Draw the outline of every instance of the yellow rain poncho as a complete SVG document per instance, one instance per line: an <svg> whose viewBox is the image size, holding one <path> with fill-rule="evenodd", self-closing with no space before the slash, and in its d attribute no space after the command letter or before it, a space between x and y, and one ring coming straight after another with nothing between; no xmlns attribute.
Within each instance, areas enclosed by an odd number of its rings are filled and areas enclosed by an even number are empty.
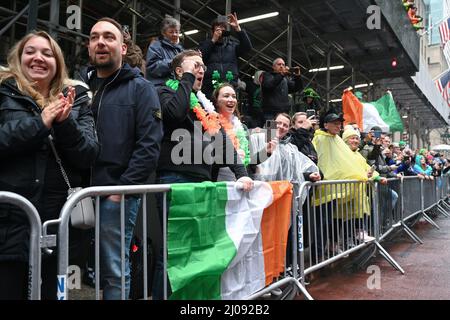
<svg viewBox="0 0 450 320"><path fill-rule="evenodd" d="M324 180L358 180L364 182L369 181L367 173L370 168L363 157L357 152L353 152L342 139L339 135L333 135L321 130L317 130L315 134L312 142L318 154L318 166L321 170L324 176ZM332 185L321 186L315 190L315 205L319 205L336 199L336 207L334 211L334 218L344 219L357 218L362 218L364 214L370 214L370 207L367 192L366 183L348 184L336 186Z"/></svg>

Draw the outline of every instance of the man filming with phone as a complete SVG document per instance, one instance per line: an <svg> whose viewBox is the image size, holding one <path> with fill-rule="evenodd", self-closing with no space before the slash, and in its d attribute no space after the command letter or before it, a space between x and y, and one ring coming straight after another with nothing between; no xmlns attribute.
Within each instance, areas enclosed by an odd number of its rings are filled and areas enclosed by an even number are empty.
<svg viewBox="0 0 450 320"><path fill-rule="evenodd" d="M300 68L298 67L290 68L285 65L285 61L280 57L273 60L272 72L264 72L261 84L262 88L262 106L264 114L266 120L273 119L276 114L281 113L290 113L291 107L288 94L296 92L303 88L303 84L301 78Z"/></svg>
<svg viewBox="0 0 450 320"><path fill-rule="evenodd" d="M202 58L207 68L205 71L202 90L209 99L214 89L212 81L221 82L230 82L237 90L238 76L239 78L238 58L246 53L251 51L252 47L250 39L245 31L240 27L236 13L225 16L219 16L211 23L211 38L204 41L199 44L199 48L202 54ZM228 29L230 27L234 30L233 37Z"/></svg>
<svg viewBox="0 0 450 320"><path fill-rule="evenodd" d="M375 125L366 136L365 139L366 144L361 151L361 154L366 158L369 165L375 165L376 169L380 174L380 175L388 178L391 177L395 177L394 171L398 168L394 165L388 166L383 155L383 140L385 135L382 132L381 128Z"/></svg>

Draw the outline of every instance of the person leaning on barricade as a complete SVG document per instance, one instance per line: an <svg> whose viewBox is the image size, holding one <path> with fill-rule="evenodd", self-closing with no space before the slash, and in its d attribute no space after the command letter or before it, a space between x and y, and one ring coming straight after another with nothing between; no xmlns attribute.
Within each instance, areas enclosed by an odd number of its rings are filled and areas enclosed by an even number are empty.
<svg viewBox="0 0 450 320"><path fill-rule="evenodd" d="M201 91L205 68L199 51L187 50L175 56L172 62L172 67L176 75L177 80L168 80L165 86L158 87L158 91L162 107L164 127L164 135L161 148L161 155L159 159L156 179L159 184L212 181L212 168L215 163L229 167L234 174L237 181L242 183L244 191L250 191L253 187L253 180L248 177L248 173L232 143L220 123L218 115L211 101L209 101ZM156 266L153 290L153 300L162 299L163 269L162 248ZM160 211L160 222L162 227L162 196L158 200Z"/></svg>
<svg viewBox="0 0 450 320"><path fill-rule="evenodd" d="M434 178L432 175L433 170L432 167L427 164L425 156L422 155L416 156L417 161L413 168L415 173L422 175L425 179L433 180Z"/></svg>
<svg viewBox="0 0 450 320"><path fill-rule="evenodd" d="M276 115L274 120L276 124L276 135L275 140L278 142L268 158L256 167L255 180L270 181L286 180L295 183L293 189L295 198L300 197L300 205L303 205L307 196L306 192L299 194L299 188L303 182L308 181L314 182L322 180L319 169L313 161L305 155L299 151L297 147L291 143L292 140L289 131L291 120L288 114L282 113ZM250 136L252 147L263 145L259 140L264 139L264 134L254 134ZM291 235L289 231L288 236L287 254L286 259L288 265L292 262Z"/></svg>
<svg viewBox="0 0 450 320"><path fill-rule="evenodd" d="M323 116L320 120L320 125L321 129L316 130L313 140L314 145L318 155L318 165L324 176L324 180L351 180L368 181L368 171L367 167L360 165L354 165L361 160L356 159L355 155L339 135L343 119L342 115L329 110L329 113ZM333 219L337 229L342 224L339 222L343 220L348 222L348 219L356 219L363 218L364 214L370 215L370 209L366 201L362 202L357 195L366 193L366 184L358 184L359 191L355 191L353 187L345 187L339 192L333 192L334 189L330 187L322 187L320 191L316 191L316 205L322 205L326 204L334 208L334 214ZM345 235L345 242L347 239L351 235ZM333 250L337 251L341 248L334 248ZM332 223L324 218L327 223ZM349 211L345 211L348 207Z"/></svg>
<svg viewBox="0 0 450 320"><path fill-rule="evenodd" d="M134 185L145 184L150 174L154 171L158 160L162 135L162 125L159 99L153 85L142 77L140 71L122 62L127 50L120 23L110 18L102 18L95 23L91 30L88 50L92 66L86 76L86 81L94 92L93 108L101 150L93 169L92 184L97 186L116 185ZM121 299L121 294L121 215L121 195L111 195L100 199L100 275L104 299ZM130 280L129 249L140 204L140 196L131 195L125 197L125 299L129 296Z"/></svg>
<svg viewBox="0 0 450 320"><path fill-rule="evenodd" d="M360 154L358 150L360 143L360 135L357 131L352 128L348 128L344 130L342 138L349 147L354 154L355 158L354 165L359 167L367 172L367 177L372 181L385 185L387 184L387 180L385 177L381 177L377 171L367 163L365 158ZM363 208L364 208L363 213L364 217L358 216L359 221L355 221L356 230L358 230L358 227L362 225L367 222L367 216L370 209L369 199L364 189L362 193L364 197ZM366 227L364 230L359 230L357 234L359 239L363 239L367 242L375 238L368 236Z"/></svg>
<svg viewBox="0 0 450 320"><path fill-rule="evenodd" d="M8 67L0 72L0 190L17 193L28 199L36 207L42 222L57 218L67 198L68 187L64 179L50 145L50 135L72 186L87 186L89 179L89 169L95 160L99 150L87 87L83 84L68 78L62 51L56 41L44 31L30 33L21 39L11 50L8 56ZM22 216L20 209L7 205L0 205L0 299L26 299L28 288L28 246L29 228L27 219ZM42 259L41 299L56 299L56 251L50 256L44 255ZM83 231L70 228L71 262L77 253L82 254Z"/></svg>

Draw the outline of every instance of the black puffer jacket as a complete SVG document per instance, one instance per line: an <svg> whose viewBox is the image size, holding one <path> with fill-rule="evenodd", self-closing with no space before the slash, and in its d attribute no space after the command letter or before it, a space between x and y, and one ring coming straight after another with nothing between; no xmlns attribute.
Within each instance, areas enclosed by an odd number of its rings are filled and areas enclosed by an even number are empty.
<svg viewBox="0 0 450 320"><path fill-rule="evenodd" d="M228 36L223 38L222 40L214 43L210 38L200 43L199 47L202 54L202 58L207 68L204 76L202 90L209 99L213 90L212 81L212 75L215 69L220 73L222 83L226 81L226 75L227 71L231 71L233 75L233 79L232 84L236 85L239 76L238 63L238 58L251 50L252 46L250 39L245 31L241 30L242 31L234 33L238 39Z"/></svg>
<svg viewBox="0 0 450 320"><path fill-rule="evenodd" d="M95 161L99 148L96 137L87 88L80 86L76 86L76 98L69 118L59 124L54 124L52 130L47 129L43 123L40 113L40 109L31 98L22 94L18 89L14 81L8 79L0 87L0 190L17 193L30 200L40 213L42 221L57 218L58 210L54 210L50 214L43 209L48 207L43 203L52 197L52 203L64 204L67 194L67 188L60 173L54 176L60 183L62 191L57 194L45 194L49 184L54 188L59 182L51 181L46 181L48 167L53 167L53 172L57 172L57 166L48 142L50 132L54 138L54 142L70 181L75 186L81 186L84 174ZM27 220L17 208L6 204L0 204L0 261L28 261L28 225Z"/></svg>

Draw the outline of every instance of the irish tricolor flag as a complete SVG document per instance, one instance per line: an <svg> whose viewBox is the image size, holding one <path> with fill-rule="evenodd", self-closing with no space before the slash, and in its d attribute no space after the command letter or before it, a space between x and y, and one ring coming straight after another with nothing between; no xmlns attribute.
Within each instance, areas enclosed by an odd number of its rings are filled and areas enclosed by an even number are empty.
<svg viewBox="0 0 450 320"><path fill-rule="evenodd" d="M210 182L179 184L172 185L169 214L168 231L168 273L172 292L171 299L241 299L261 289L272 282L284 269L287 238L290 221L292 194L292 185L286 181L268 183L255 181L255 188L248 193L236 189L234 183L226 182L214 183Z"/></svg>
<svg viewBox="0 0 450 320"><path fill-rule="evenodd" d="M389 91L378 100L368 103L360 101L352 92L352 91L348 89L344 91L342 98L343 112L344 113L345 125L351 122L355 122L363 132L369 132L372 127L377 126L381 128L383 132L388 132L403 131L403 124L394 102L391 92Z"/></svg>

